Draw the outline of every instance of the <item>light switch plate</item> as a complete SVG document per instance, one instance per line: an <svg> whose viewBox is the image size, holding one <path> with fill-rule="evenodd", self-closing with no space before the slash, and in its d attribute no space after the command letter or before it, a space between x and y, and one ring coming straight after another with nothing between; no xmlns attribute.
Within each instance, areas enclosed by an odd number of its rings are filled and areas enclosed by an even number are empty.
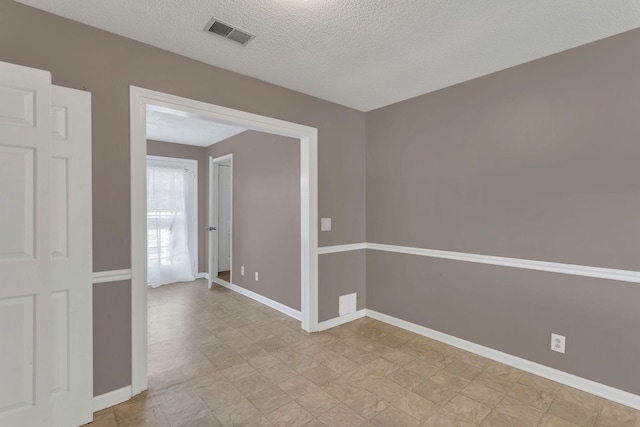
<svg viewBox="0 0 640 427"><path fill-rule="evenodd" d="M357 293L353 293L351 294L343 295L339 297L339 317L347 314L355 313L357 304Z"/></svg>
<svg viewBox="0 0 640 427"><path fill-rule="evenodd" d="M331 218L321 218L321 231L331 231L332 226L332 222Z"/></svg>

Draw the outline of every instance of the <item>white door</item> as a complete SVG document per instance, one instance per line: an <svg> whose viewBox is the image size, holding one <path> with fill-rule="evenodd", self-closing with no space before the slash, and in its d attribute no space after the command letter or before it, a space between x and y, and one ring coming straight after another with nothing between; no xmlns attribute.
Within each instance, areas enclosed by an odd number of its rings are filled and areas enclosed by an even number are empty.
<svg viewBox="0 0 640 427"><path fill-rule="evenodd" d="M232 201L233 154L229 154L214 159L210 157L209 166L209 225L207 228L209 232L208 249L209 249L208 264L208 285L210 289L212 281L217 281L218 272L223 271L220 267L223 263L219 254L220 239L222 238L220 229L222 220L224 219L225 224L223 224L229 234L229 265L228 269L230 270L232 261L230 255L232 252L232 203L229 203L229 211L228 218L222 218L219 208L220 203L218 198L222 197L219 184L221 177L222 164L230 165L228 177L229 181L229 197Z"/></svg>
<svg viewBox="0 0 640 427"><path fill-rule="evenodd" d="M53 425L62 427L83 425L92 420L93 373L92 352L92 246L91 181L91 96L89 92L54 86L52 90L52 153L50 191L51 212L52 314L51 330L53 375L51 389L52 395Z"/></svg>
<svg viewBox="0 0 640 427"><path fill-rule="evenodd" d="M47 72L0 62L0 347L0 426L51 426L51 386L52 382L51 345L51 289L49 182L51 174L51 75Z"/></svg>
<svg viewBox="0 0 640 427"><path fill-rule="evenodd" d="M219 165L218 174L218 222L219 226L218 233L218 245L219 249L218 256L219 261L218 272L230 271L231 261L231 167L230 162L226 162Z"/></svg>

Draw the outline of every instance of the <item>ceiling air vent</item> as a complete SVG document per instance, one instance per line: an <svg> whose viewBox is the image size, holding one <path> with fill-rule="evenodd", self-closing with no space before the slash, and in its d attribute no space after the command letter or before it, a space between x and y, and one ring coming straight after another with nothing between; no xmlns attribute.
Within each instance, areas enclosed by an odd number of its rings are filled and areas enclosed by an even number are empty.
<svg viewBox="0 0 640 427"><path fill-rule="evenodd" d="M234 27L219 20L214 17L206 26L205 30L236 42L240 44L245 45L256 36L247 32Z"/></svg>

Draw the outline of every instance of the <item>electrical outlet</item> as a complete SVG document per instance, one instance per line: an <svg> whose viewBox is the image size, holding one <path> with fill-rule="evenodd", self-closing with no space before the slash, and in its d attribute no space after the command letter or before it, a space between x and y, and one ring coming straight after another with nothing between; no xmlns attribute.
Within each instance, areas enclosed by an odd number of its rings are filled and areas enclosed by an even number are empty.
<svg viewBox="0 0 640 427"><path fill-rule="evenodd" d="M259 280L259 276L258 272L255 272L255 281L258 281Z"/></svg>
<svg viewBox="0 0 640 427"><path fill-rule="evenodd" d="M321 231L331 231L332 227L332 222L331 218L321 218Z"/></svg>
<svg viewBox="0 0 640 427"><path fill-rule="evenodd" d="M241 276L244 276L245 274L245 267L243 266L240 267L240 272Z"/></svg>
<svg viewBox="0 0 640 427"><path fill-rule="evenodd" d="M560 335L552 333L551 338L551 350L564 354L565 352L565 346L566 340L565 336Z"/></svg>

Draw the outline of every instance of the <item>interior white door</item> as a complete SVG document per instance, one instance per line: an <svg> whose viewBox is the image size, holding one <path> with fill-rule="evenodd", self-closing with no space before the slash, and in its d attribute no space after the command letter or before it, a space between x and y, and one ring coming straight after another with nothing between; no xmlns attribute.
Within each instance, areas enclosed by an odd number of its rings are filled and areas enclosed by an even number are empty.
<svg viewBox="0 0 640 427"><path fill-rule="evenodd" d="M89 92L54 86L52 90L52 154L50 186L52 287L51 294L52 320L51 324L53 377L51 386L53 418L53 425L63 427L84 425L92 420L93 373L92 352L92 234L91 171L91 96Z"/></svg>
<svg viewBox="0 0 640 427"><path fill-rule="evenodd" d="M219 272L230 271L231 261L231 165L225 163L219 165L218 176L218 222L219 226L218 231L218 258L219 262L218 269Z"/></svg>
<svg viewBox="0 0 640 427"><path fill-rule="evenodd" d="M207 274L208 288L211 289L213 278L217 277L218 271L218 234L217 232L218 218L217 199L218 195L218 175L219 171L218 165L211 156L209 159L209 195L208 218L209 225L206 227L208 239L208 276Z"/></svg>
<svg viewBox="0 0 640 427"><path fill-rule="evenodd" d="M0 62L0 206L0 331L0 426L51 426L51 392L52 376L50 327L51 323L51 288L49 184L51 173L51 75L47 72Z"/></svg>

